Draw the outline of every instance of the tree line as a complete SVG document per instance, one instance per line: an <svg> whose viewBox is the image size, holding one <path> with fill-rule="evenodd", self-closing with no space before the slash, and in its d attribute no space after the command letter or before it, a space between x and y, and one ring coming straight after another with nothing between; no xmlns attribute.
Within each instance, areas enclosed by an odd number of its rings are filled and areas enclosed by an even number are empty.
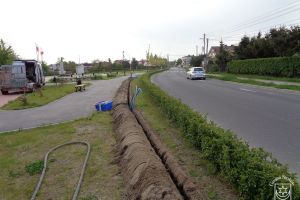
<svg viewBox="0 0 300 200"><path fill-rule="evenodd" d="M235 48L234 54L228 52L224 47L222 40L220 43L220 51L214 60L210 62L209 70L214 71L225 71L227 68L227 63L233 60L241 60L250 59L267 58L300 56L300 26L293 26L289 27L271 28L269 32L264 35L260 32L254 37L250 37L246 35L242 37L239 43Z"/></svg>
<svg viewBox="0 0 300 200"><path fill-rule="evenodd" d="M146 58L150 65L154 66L165 67L167 66L168 61L167 59L162 57L155 54L154 55L151 53L147 52L146 57Z"/></svg>
<svg viewBox="0 0 300 200"><path fill-rule="evenodd" d="M235 50L236 52L237 59L248 59L257 58L280 57L287 57L297 55L299 55L300 51L300 26L293 26L289 28L285 27L275 28L270 29L269 33L263 36L260 32L254 37L244 36Z"/></svg>

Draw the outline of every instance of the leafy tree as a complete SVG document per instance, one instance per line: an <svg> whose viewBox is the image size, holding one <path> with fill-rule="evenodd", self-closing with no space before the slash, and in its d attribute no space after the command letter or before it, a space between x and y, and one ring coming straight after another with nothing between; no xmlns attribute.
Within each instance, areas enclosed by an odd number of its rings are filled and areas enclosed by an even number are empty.
<svg viewBox="0 0 300 200"><path fill-rule="evenodd" d="M122 62L122 64L124 72L124 76L126 71L127 70L130 68L130 64L129 61L125 60Z"/></svg>
<svg viewBox="0 0 300 200"><path fill-rule="evenodd" d="M43 61L41 65L42 65L43 73L46 75L51 75L50 69L46 62Z"/></svg>
<svg viewBox="0 0 300 200"><path fill-rule="evenodd" d="M270 29L269 33L264 36L259 32L257 36L250 39L248 36L244 36L241 40L239 44L236 48L236 53L239 59L262 58L273 57L292 56L295 54L300 52L300 27L298 26L288 28L284 27Z"/></svg>
<svg viewBox="0 0 300 200"><path fill-rule="evenodd" d="M76 72L76 63L73 61L67 61L69 62L64 61L63 64L64 64L64 68L67 73L72 73L72 74Z"/></svg>
<svg viewBox="0 0 300 200"><path fill-rule="evenodd" d="M115 61L112 65L112 69L115 70L119 70L123 68L122 64L119 63Z"/></svg>
<svg viewBox="0 0 300 200"><path fill-rule="evenodd" d="M183 60L179 58L176 62L176 65L181 65L183 61L181 61Z"/></svg>
<svg viewBox="0 0 300 200"><path fill-rule="evenodd" d="M112 72L112 63L110 58L108 58L108 67L110 72Z"/></svg>
<svg viewBox="0 0 300 200"><path fill-rule="evenodd" d="M161 57L156 55L156 54L153 56L152 52L149 57L148 55L148 62L153 66L159 66L166 67L167 65L167 59Z"/></svg>
<svg viewBox="0 0 300 200"><path fill-rule="evenodd" d="M191 66L195 67L199 67L202 63L203 59L204 61L204 56L202 55L198 55L200 56L192 56L190 63Z"/></svg>
<svg viewBox="0 0 300 200"><path fill-rule="evenodd" d="M59 64L64 61L64 57L59 57L57 60L56 64Z"/></svg>
<svg viewBox="0 0 300 200"><path fill-rule="evenodd" d="M103 71L102 64L103 63L99 60L97 59L92 62L92 66L93 67L89 68L89 72L94 73L100 72Z"/></svg>
<svg viewBox="0 0 300 200"><path fill-rule="evenodd" d="M131 65L131 66L133 70L136 69L137 69L138 65L138 61L134 58L132 58Z"/></svg>
<svg viewBox="0 0 300 200"><path fill-rule="evenodd" d="M9 64L11 64L13 60L17 58L17 57L14 51L11 46L7 45L6 44L1 38L0 40L0 65Z"/></svg>
<svg viewBox="0 0 300 200"><path fill-rule="evenodd" d="M223 42L221 40L220 45L220 52L217 56L216 58L218 59L216 61L219 66L220 70L221 71L225 71L227 66L227 64L230 60L231 59L229 53L225 50Z"/></svg>

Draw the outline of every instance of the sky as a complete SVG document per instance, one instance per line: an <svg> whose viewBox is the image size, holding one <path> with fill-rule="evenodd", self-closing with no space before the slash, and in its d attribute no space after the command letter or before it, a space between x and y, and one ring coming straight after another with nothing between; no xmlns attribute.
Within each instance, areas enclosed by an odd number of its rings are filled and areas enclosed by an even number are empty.
<svg viewBox="0 0 300 200"><path fill-rule="evenodd" d="M124 50L126 60L134 57L138 59L144 59L150 44L150 52L165 57L169 56L170 60L187 55L196 55L196 44L200 54L203 44L202 38L204 33L210 39L209 46L218 45L221 38L226 45L237 44L240 38L245 34L253 36L259 31L265 32L271 27L283 25L300 24L300 0L255 0L249 1L233 0L130 0L18 0L0 0L1 9L0 16L0 38L10 45L20 57L30 59L36 58L36 43L44 52L44 60L49 64L55 63L59 57L78 62L90 62L96 59L105 61L109 58L113 60L122 59L122 54Z"/></svg>

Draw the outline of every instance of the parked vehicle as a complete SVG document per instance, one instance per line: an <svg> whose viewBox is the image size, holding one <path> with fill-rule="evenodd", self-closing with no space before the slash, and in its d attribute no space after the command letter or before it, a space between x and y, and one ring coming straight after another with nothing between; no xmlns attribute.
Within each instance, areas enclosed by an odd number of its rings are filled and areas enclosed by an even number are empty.
<svg viewBox="0 0 300 200"><path fill-rule="evenodd" d="M3 95L5 95L9 93L10 92L18 92L25 91L23 92L33 91L37 88L42 87L45 83L45 76L44 78L42 67L40 63L35 60L16 60L11 64L13 65L2 65L0 68L0 88Z"/></svg>
<svg viewBox="0 0 300 200"><path fill-rule="evenodd" d="M203 67L193 67L189 69L187 73L187 79L192 79L190 80L197 79L201 79L205 80L206 78L205 69L204 71Z"/></svg>

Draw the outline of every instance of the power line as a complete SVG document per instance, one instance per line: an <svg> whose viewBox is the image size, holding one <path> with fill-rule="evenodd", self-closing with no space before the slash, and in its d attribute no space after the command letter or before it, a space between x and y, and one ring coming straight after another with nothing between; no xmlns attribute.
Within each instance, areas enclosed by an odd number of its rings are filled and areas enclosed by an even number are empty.
<svg viewBox="0 0 300 200"><path fill-rule="evenodd" d="M226 34L222 37L227 38L228 38L241 35L245 35L250 33L259 32L267 32L272 28L276 28L278 26L283 26L287 24L288 23L299 21L298 23L290 24L286 25L292 27L290 26L298 25L300 22L300 18L296 18L298 19L289 20L278 24L275 24L271 26L255 29L256 30L247 31L247 33L238 33L231 35Z"/></svg>
<svg viewBox="0 0 300 200"><path fill-rule="evenodd" d="M225 32L228 33L235 32L242 29L248 28L261 23L272 20L275 18L277 18L284 15L289 14L298 10L300 9L297 6L300 5L300 1L296 1L282 8L278 8L262 15L252 18L242 23L240 23L232 27L233 31ZM227 29L222 29L225 30ZM295 8L296 5L296 9ZM211 34L213 34L212 32ZM291 9L293 10L290 10ZM274 16L276 17L273 17Z"/></svg>
<svg viewBox="0 0 300 200"><path fill-rule="evenodd" d="M275 15L281 14L281 13L285 11L289 11L291 9L295 8L295 6L297 7L300 3L299 1L295 1L297 2L294 2L288 5L287 7L283 8L279 8L272 11L259 16L246 21L246 22L238 24L232 27L232 28L236 28L247 25L253 23L254 23L263 19L264 18L269 18ZM297 5L294 5L295 4Z"/></svg>
<svg viewBox="0 0 300 200"><path fill-rule="evenodd" d="M233 30L229 32L226 33L230 33L235 32L237 31L252 27L259 24L269 21L276 19L274 18L267 18L267 19L259 21L258 21L255 23L250 24L247 26L241 27ZM294 12L300 10L300 8L297 8L291 11L286 12L276 16L276 18L283 16L287 14L291 14L289 13Z"/></svg>

